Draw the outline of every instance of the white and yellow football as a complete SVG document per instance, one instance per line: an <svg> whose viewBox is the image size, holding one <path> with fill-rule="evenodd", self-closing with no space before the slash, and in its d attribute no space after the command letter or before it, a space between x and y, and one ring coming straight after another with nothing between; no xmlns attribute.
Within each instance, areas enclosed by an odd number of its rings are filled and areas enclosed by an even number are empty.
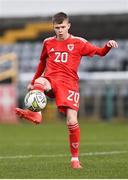
<svg viewBox="0 0 128 180"><path fill-rule="evenodd" d="M47 99L44 93L40 91L36 90L33 90L29 91L26 95L24 99L25 107L30 110L34 112L38 112L44 109L47 103Z"/></svg>

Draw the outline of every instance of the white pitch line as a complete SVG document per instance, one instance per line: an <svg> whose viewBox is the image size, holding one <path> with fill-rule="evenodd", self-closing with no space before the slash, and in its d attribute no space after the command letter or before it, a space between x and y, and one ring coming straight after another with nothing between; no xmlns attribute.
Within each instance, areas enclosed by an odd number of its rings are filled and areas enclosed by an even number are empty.
<svg viewBox="0 0 128 180"><path fill-rule="evenodd" d="M127 145L128 143L128 141L113 141L111 142L86 142L82 143L82 146L92 146L96 145L100 146L105 145L109 146L112 145ZM32 142L33 143L27 142L25 143L18 143L15 145L20 146L29 146L33 145L32 146L34 145L39 146L43 144L39 143L41 144L37 143L39 144ZM51 146L51 143L53 142L48 142L50 143L43 143L44 146ZM55 146L60 146L65 145L63 143L59 142L55 144L57 145Z"/></svg>
<svg viewBox="0 0 128 180"><path fill-rule="evenodd" d="M31 155L23 155L9 156L0 156L0 159L23 159L38 158L50 158L63 157L67 157L71 155L64 154L60 154L46 155L35 155L29 154ZM81 153L80 156L94 156L107 155L120 154L124 154L128 153L128 151L112 151L108 152L95 152Z"/></svg>
<svg viewBox="0 0 128 180"><path fill-rule="evenodd" d="M81 153L81 156L92 156L103 155L107 155L120 154L124 154L128 153L128 151L112 151L108 152L93 152L85 153Z"/></svg>

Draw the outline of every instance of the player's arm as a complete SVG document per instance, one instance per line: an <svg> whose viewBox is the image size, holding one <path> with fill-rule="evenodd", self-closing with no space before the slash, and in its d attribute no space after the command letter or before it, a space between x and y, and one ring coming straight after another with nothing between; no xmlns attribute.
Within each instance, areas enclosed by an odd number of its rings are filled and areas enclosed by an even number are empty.
<svg viewBox="0 0 128 180"><path fill-rule="evenodd" d="M35 80L36 79L41 76L44 72L46 65L46 60L48 56L46 48L45 43L44 43L40 58L39 65L38 63L37 69L33 78L31 82L28 86L27 89L30 90L32 89L34 84Z"/></svg>
<svg viewBox="0 0 128 180"><path fill-rule="evenodd" d="M109 40L105 45L104 47L100 47L96 46L91 43L87 41L85 44L85 41L83 45L82 43L83 47L81 53L83 55L89 56L91 57L95 55L104 56L109 52L111 48L117 48L118 46L117 42L113 40Z"/></svg>
<svg viewBox="0 0 128 180"><path fill-rule="evenodd" d="M113 40L109 40L105 45L104 47L100 48L101 47L96 47L96 51L95 54L97 55L104 56L109 52L111 48L118 48L118 43L117 42Z"/></svg>

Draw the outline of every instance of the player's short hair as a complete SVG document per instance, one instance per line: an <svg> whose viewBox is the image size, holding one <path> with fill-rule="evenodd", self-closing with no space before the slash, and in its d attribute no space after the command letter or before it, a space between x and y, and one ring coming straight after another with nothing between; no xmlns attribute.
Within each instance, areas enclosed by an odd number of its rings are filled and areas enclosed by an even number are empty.
<svg viewBox="0 0 128 180"><path fill-rule="evenodd" d="M52 22L55 23L59 24L63 23L64 20L67 20L69 23L69 18L67 14L63 12L58 12L60 13L55 14L52 19Z"/></svg>

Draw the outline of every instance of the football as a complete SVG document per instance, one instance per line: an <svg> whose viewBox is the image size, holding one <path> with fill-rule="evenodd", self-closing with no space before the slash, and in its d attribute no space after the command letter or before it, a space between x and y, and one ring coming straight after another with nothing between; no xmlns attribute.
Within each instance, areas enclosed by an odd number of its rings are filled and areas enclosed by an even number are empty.
<svg viewBox="0 0 128 180"><path fill-rule="evenodd" d="M33 91L29 91L26 95L24 99L25 107L30 110L34 112L38 112L44 109L47 103L47 99L44 93L40 91L36 90L31 90Z"/></svg>

